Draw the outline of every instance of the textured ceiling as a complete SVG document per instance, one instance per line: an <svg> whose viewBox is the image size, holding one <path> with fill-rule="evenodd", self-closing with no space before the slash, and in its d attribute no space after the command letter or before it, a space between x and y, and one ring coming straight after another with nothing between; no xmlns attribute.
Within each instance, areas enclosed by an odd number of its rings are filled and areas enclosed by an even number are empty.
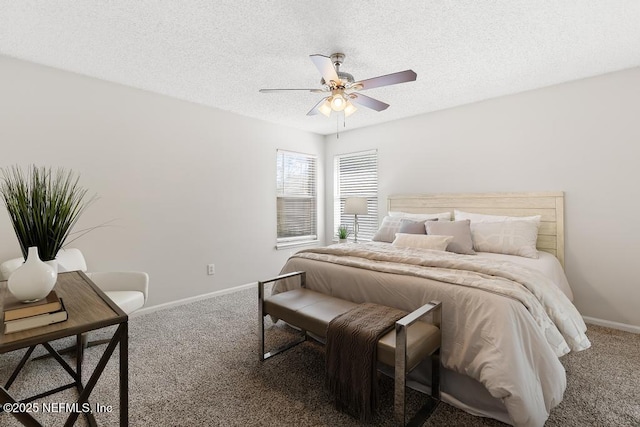
<svg viewBox="0 0 640 427"><path fill-rule="evenodd" d="M305 92L259 93L260 88L320 88L320 74L309 59L310 54L346 53L346 59L341 69L354 75L356 81L411 68L418 74L417 81L390 87L372 89L363 93L392 105L382 113L361 108L345 122L347 130L640 65L640 0L444 1L316 1L198 0L186 1L138 0L0 1L0 54L11 56L203 104L225 110L321 134L335 133L337 118L305 115L323 95Z"/></svg>

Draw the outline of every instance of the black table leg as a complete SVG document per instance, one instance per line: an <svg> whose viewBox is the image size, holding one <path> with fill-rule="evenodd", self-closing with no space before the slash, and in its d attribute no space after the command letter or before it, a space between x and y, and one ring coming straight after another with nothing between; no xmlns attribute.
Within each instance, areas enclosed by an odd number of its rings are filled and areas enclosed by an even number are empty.
<svg viewBox="0 0 640 427"><path fill-rule="evenodd" d="M17 366L14 370L11 376L8 380L4 387L7 389L9 389L26 363L30 357L36 346L35 345L30 347L29 348L27 352L26 352L21 360Z"/></svg>
<svg viewBox="0 0 640 427"><path fill-rule="evenodd" d="M120 340L120 350L119 348L120 363L120 426L124 427L128 426L128 407L129 397L128 393L129 389L128 384L128 323L126 322L122 324L121 323L122 329Z"/></svg>
<svg viewBox="0 0 640 427"><path fill-rule="evenodd" d="M77 402L80 407L88 401L89 396L93 390L99 378L103 372L117 345L121 342L123 335L123 331L127 333L127 323L121 323L113 337L111 339L106 349L78 399ZM65 427L70 427L74 425L80 413L75 412L70 415L65 424Z"/></svg>
<svg viewBox="0 0 640 427"><path fill-rule="evenodd" d="M76 368L77 380L80 386L82 386L82 366L84 349L82 345L82 334L78 334L76 337Z"/></svg>
<svg viewBox="0 0 640 427"><path fill-rule="evenodd" d="M11 415L17 419L21 423L25 426L30 427L42 427L42 424L32 417L30 413L24 412L13 412L9 415ZM14 404L18 402L12 397L9 394L4 387L0 387L0 403L3 404L9 403Z"/></svg>

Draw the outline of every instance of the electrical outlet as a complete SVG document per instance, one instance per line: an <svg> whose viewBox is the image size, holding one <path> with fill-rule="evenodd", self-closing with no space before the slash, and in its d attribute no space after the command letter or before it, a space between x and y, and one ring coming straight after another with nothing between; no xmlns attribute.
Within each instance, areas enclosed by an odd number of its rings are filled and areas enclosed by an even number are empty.
<svg viewBox="0 0 640 427"><path fill-rule="evenodd" d="M215 265L213 264L208 264L207 267L207 274L210 275L214 275L215 273Z"/></svg>

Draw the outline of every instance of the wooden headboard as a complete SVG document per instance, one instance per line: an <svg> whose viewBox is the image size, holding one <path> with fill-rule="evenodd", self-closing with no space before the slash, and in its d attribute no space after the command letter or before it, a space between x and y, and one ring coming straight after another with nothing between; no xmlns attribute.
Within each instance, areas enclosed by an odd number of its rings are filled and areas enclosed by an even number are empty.
<svg viewBox="0 0 640 427"><path fill-rule="evenodd" d="M542 215L537 244L538 249L555 255L564 268L564 192L532 192L530 193L474 193L393 195L388 197L388 211L397 211L413 213L435 213L449 211L453 214L454 208L468 212L495 215L523 216Z"/></svg>

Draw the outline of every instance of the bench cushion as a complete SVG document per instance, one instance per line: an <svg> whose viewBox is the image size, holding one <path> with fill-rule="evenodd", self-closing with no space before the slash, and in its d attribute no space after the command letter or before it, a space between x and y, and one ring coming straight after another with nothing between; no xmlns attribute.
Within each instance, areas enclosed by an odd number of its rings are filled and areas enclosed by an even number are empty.
<svg viewBox="0 0 640 427"><path fill-rule="evenodd" d="M344 313L357 306L359 304L303 288L299 288L271 296L264 301L264 312L302 329L310 332L322 338L326 338L326 332L329 322L335 317ZM419 321L408 327L407 358L407 366L408 370L412 369L425 358L439 347L441 337L439 328L431 324ZM380 338L377 347L377 357L379 362L394 367L395 363L395 329Z"/></svg>
<svg viewBox="0 0 640 427"><path fill-rule="evenodd" d="M281 293L270 297L264 301L265 312L288 323L310 332L322 338L326 338L326 330L330 321L337 316L344 313L358 305L355 303L306 289L300 288Z"/></svg>

